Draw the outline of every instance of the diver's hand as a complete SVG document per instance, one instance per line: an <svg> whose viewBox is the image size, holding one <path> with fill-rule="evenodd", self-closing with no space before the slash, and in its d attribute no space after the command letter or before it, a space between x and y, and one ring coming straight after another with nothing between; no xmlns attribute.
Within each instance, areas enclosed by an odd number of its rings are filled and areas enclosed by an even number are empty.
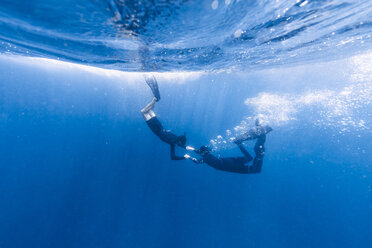
<svg viewBox="0 0 372 248"><path fill-rule="evenodd" d="M192 151L196 151L194 150L196 149L190 146L186 146L186 150Z"/></svg>

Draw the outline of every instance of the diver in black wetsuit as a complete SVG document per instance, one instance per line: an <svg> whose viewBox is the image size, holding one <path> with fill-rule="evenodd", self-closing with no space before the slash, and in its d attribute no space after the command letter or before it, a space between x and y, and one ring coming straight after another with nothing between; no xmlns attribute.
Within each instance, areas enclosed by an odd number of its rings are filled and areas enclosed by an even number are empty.
<svg viewBox="0 0 372 248"><path fill-rule="evenodd" d="M218 170L243 174L257 173L261 172L262 162L264 154L264 143L266 139L266 134L272 130L272 128L268 126L261 126L258 119L256 122L256 127L250 130L246 133L242 135L237 137L234 142L236 143L241 151L244 155L244 157L236 157L218 158L212 154L211 155L211 151L207 146L203 146L196 150L192 147L188 146L186 148L187 150L191 150L202 156L202 159L198 159L194 158L187 154L186 153L185 158L189 159L198 164L205 163L214 168ZM256 155L252 165L248 166L247 163L253 160L252 156L248 152L243 146L242 142L246 140L251 140L253 139L257 139L254 149Z"/></svg>
<svg viewBox="0 0 372 248"><path fill-rule="evenodd" d="M160 95L157 83L155 77L150 78L146 78L146 82L152 90L154 97L150 103L146 107L141 110L141 112L147 124L150 128L160 139L166 143L170 144L170 152L172 160L182 160L186 157L175 156L175 146L177 145L185 149L186 139L186 134L178 136L170 131L164 129L153 110L155 105L155 102L160 100Z"/></svg>
<svg viewBox="0 0 372 248"><path fill-rule="evenodd" d="M238 146L241 151L244 155L244 157L233 157L219 158L211 154L211 150L207 147L203 146L196 150L188 145L185 149L192 150L203 157L201 159L197 159L192 157L187 154L186 153L185 158L189 159L198 164L205 163L214 168L218 170L243 174L253 173L251 166L246 166L247 163L253 160L252 156L248 152L240 143Z"/></svg>

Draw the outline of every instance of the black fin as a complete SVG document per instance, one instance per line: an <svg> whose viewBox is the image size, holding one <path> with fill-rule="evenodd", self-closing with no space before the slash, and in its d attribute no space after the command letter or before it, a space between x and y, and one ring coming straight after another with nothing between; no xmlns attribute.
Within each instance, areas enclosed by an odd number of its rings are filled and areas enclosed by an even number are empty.
<svg viewBox="0 0 372 248"><path fill-rule="evenodd" d="M160 99L160 94L157 81L154 76L150 76L152 77L146 77L145 81L146 81L147 84L150 88L151 89L154 96L157 100L155 101L159 101Z"/></svg>

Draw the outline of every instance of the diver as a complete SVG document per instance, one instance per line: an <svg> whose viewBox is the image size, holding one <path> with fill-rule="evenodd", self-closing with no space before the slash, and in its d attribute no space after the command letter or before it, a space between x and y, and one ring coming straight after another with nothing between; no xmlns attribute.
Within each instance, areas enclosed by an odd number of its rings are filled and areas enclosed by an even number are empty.
<svg viewBox="0 0 372 248"><path fill-rule="evenodd" d="M214 168L218 170L243 174L257 173L261 172L263 158L265 149L264 150L264 145L266 138L266 134L273 130L268 126L262 126L257 118L255 122L256 127L250 130L246 133L235 138L234 143L237 144L242 153L243 153L244 157L236 157L218 158L212 154L211 155L211 151L207 146L203 146L196 150L196 149L188 145L185 149L193 151L203 157L199 159L194 158L187 154L184 157L193 161L193 162L198 164L205 163ZM248 140L252 140L257 139L254 149L255 153L255 157L254 160L247 150L243 147L242 142ZM253 160L253 165L245 165L252 160Z"/></svg>
<svg viewBox="0 0 372 248"><path fill-rule="evenodd" d="M198 150L190 146L185 147L188 150L193 151L203 157L201 159L197 159L187 154L186 153L184 157L191 160L195 163L200 164L205 163L213 168L218 170L236 173L244 174L255 173L251 166L245 165L249 162L253 160L252 156L248 152L243 146L244 145L240 144L238 146L244 156L238 157L230 157L220 158L215 156L211 153L211 149L206 146L201 146Z"/></svg>
<svg viewBox="0 0 372 248"><path fill-rule="evenodd" d="M178 136L170 131L164 129L153 110L156 102L160 100L160 94L158 85L156 80L154 76L145 78L146 82L152 91L154 96L151 102L145 107L141 111L142 114L147 124L153 132L155 134L163 141L168 144L170 144L170 152L172 160L182 160L186 157L176 156L175 153L175 146L177 145L185 149L186 140L186 136L185 134Z"/></svg>

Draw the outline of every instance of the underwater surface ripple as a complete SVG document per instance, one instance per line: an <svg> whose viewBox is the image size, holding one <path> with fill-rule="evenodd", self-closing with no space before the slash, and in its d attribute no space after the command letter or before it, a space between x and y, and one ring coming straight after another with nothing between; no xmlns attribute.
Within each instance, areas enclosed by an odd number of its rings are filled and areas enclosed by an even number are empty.
<svg viewBox="0 0 372 248"><path fill-rule="evenodd" d="M14 54L26 56L50 58L107 68L128 71L152 71L244 69L242 70L265 68L283 64L301 64L313 61L320 61L338 59L361 53L371 48L372 12L372 2L368 0L349 1L289 0L270 1L266 0L243 1L237 0L207 0L199 1L177 0L173 1L157 0L132 1L120 0L93 1L85 0L48 0L20 1L0 0L0 53Z"/></svg>

